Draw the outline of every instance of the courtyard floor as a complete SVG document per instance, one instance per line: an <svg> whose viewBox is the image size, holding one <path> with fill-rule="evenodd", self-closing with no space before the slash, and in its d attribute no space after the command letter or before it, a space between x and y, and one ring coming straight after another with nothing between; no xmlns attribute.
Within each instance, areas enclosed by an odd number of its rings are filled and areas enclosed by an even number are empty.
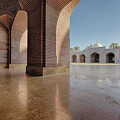
<svg viewBox="0 0 120 120"><path fill-rule="evenodd" d="M71 64L71 69L70 73L52 75L41 77L32 77L25 74L25 69L21 68L0 69L0 120L120 120L120 65L118 64Z"/></svg>

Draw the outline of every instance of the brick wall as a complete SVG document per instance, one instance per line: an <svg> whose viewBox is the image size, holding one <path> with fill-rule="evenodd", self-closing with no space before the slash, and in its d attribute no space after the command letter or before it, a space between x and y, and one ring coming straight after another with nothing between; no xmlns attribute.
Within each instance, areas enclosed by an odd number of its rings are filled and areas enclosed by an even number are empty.
<svg viewBox="0 0 120 120"><path fill-rule="evenodd" d="M46 0L28 0L30 1L26 0L20 0L20 2L23 7L23 9L27 11L28 15L28 49L27 53L28 51L27 58L28 58L27 61L28 66L34 66L41 67L45 67L45 12Z"/></svg>
<svg viewBox="0 0 120 120"><path fill-rule="evenodd" d="M0 24L0 64L7 64L7 48L8 38L8 34L6 29Z"/></svg>
<svg viewBox="0 0 120 120"><path fill-rule="evenodd" d="M70 21L70 17L72 12L76 6L80 1L81 0L65 0L67 1L61 0L55 0L57 1L51 0L47 0L47 4L46 11L47 11L46 18L46 66L69 66L70 60L70 41L69 37Z"/></svg>
<svg viewBox="0 0 120 120"><path fill-rule="evenodd" d="M56 66L69 66L69 61L70 57L69 54L70 54L69 50L70 46L69 33L69 24L70 16L73 10L79 2L81 0L28 0L9 0L11 1L6 0L2 0L0 6L0 22L2 21L8 29L10 34L11 28L12 28L12 37L11 41L12 53L12 62L15 63L15 62L22 63L19 61L25 62L24 55L21 58L21 54L19 54L20 49L20 35L21 37L23 35L23 31L19 31L19 27L17 22L15 22L14 19L17 13L17 11L21 9L26 11L28 14L28 41L27 60L28 66L36 66L40 67L51 66L51 67ZM24 43L24 42L23 38L22 40L23 42L22 47ZM12 27L12 25L13 21L14 21L14 23Z"/></svg>

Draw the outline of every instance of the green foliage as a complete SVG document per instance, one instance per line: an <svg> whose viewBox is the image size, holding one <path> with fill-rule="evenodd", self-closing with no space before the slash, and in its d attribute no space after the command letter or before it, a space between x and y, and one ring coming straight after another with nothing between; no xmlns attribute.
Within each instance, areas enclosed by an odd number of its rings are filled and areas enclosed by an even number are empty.
<svg viewBox="0 0 120 120"><path fill-rule="evenodd" d="M78 46L74 47L74 50L77 52L81 51L80 50L80 48L81 47Z"/></svg>
<svg viewBox="0 0 120 120"><path fill-rule="evenodd" d="M89 46L92 47L92 45Z"/></svg>
<svg viewBox="0 0 120 120"><path fill-rule="evenodd" d="M70 51L73 52L75 50L72 48L70 48Z"/></svg>
<svg viewBox="0 0 120 120"><path fill-rule="evenodd" d="M116 48L120 48L120 46L118 46L118 43L110 43L112 44L108 47L111 49Z"/></svg>
<svg viewBox="0 0 120 120"><path fill-rule="evenodd" d="M73 48L70 48L70 51L75 52L79 52L80 50L80 48L81 47L77 46Z"/></svg>

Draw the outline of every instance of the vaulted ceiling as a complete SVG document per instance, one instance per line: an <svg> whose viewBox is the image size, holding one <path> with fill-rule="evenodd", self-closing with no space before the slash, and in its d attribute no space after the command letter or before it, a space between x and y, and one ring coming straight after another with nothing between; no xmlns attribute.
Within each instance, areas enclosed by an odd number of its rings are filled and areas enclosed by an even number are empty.
<svg viewBox="0 0 120 120"><path fill-rule="evenodd" d="M41 1L42 0L1 0L0 3L0 22L5 25L8 29L8 31L11 27L14 19L16 15L17 11L22 9L23 10L27 11L31 12L29 11L35 11L33 10L37 8L35 7L40 7ZM77 4L79 0L43 0L43 2L47 2L47 4L48 4L57 10L61 10L67 5L70 3L71 3L74 5L71 5L70 4L69 11L73 11L71 10L70 9L72 9L72 6L74 7L75 6L74 4Z"/></svg>
<svg viewBox="0 0 120 120"><path fill-rule="evenodd" d="M11 26L11 25L18 10L19 8L20 10L20 4L19 6L18 0L8 0L10 1L6 0L1 0L0 3L0 22L4 24L9 30Z"/></svg>

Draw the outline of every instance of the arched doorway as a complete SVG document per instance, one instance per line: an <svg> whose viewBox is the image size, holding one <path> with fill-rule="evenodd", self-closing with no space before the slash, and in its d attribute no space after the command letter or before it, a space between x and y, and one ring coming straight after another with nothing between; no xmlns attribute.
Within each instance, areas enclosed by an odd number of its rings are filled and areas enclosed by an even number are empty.
<svg viewBox="0 0 120 120"><path fill-rule="evenodd" d="M69 52L70 46L70 40L69 36L70 30L70 17L74 9L78 4L81 1L79 0L54 0L56 1L51 0L47 0L46 3L46 19L47 17L46 24L46 58L46 67L58 66L70 66L70 50ZM52 29L52 30L49 29L53 28ZM50 47L49 45L50 43ZM51 44L52 43L54 44Z"/></svg>
<svg viewBox="0 0 120 120"><path fill-rule="evenodd" d="M74 55L72 57L72 62L75 63L77 62L77 57L78 56Z"/></svg>
<svg viewBox="0 0 120 120"><path fill-rule="evenodd" d="M106 56L106 63L115 63L115 55L112 53L108 53Z"/></svg>
<svg viewBox="0 0 120 120"><path fill-rule="evenodd" d="M11 48L12 46L11 51L11 63L12 65L17 64L25 64L26 67L27 61L27 33L28 35L27 30L27 12L19 10L15 18L12 26L11 37Z"/></svg>
<svg viewBox="0 0 120 120"><path fill-rule="evenodd" d="M85 63L85 56L86 55L82 54L80 56L80 63Z"/></svg>
<svg viewBox="0 0 120 120"><path fill-rule="evenodd" d="M98 53L95 53L91 54L91 63L99 63L99 54Z"/></svg>

